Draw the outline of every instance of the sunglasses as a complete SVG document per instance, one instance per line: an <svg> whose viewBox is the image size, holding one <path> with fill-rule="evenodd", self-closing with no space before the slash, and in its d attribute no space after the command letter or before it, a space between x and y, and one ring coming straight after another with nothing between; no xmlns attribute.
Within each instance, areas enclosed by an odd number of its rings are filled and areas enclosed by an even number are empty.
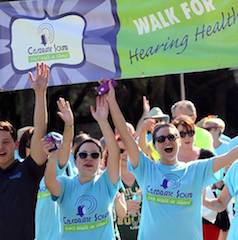
<svg viewBox="0 0 238 240"><path fill-rule="evenodd" d="M211 130L215 130L215 131L219 128L217 127L209 127L205 128L205 129L210 132Z"/></svg>
<svg viewBox="0 0 238 240"><path fill-rule="evenodd" d="M100 153L98 152L90 152L92 153L84 152L79 152L78 155L80 159L85 159L89 156L93 159L98 159L100 155Z"/></svg>
<svg viewBox="0 0 238 240"><path fill-rule="evenodd" d="M166 136L165 135L161 135L161 136L155 138L155 141L159 143L161 143L165 142L166 138L170 141L171 141L171 142L176 140L178 137L176 134L170 134Z"/></svg>
<svg viewBox="0 0 238 240"><path fill-rule="evenodd" d="M190 131L185 132L187 131L180 131L179 134L180 132L180 137L183 138L187 137L186 136L186 135L190 137L193 137L195 133L195 131L193 130L188 130Z"/></svg>

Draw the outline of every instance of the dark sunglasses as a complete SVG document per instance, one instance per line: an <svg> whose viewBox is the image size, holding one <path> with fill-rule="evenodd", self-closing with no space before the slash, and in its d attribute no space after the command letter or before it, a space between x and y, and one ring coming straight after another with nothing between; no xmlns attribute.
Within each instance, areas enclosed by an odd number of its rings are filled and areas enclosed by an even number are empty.
<svg viewBox="0 0 238 240"><path fill-rule="evenodd" d="M215 131L219 128L217 127L209 127L205 128L205 129L210 132L211 130L215 130Z"/></svg>
<svg viewBox="0 0 238 240"><path fill-rule="evenodd" d="M120 149L120 154L124 153L125 151L125 149Z"/></svg>
<svg viewBox="0 0 238 240"><path fill-rule="evenodd" d="M165 135L161 135L161 136L155 138L155 141L159 143L161 143L165 142L166 138L170 141L175 141L178 137L179 136L172 134L170 134L166 136Z"/></svg>
<svg viewBox="0 0 238 240"><path fill-rule="evenodd" d="M92 153L84 152L79 152L78 154L79 158L84 159L85 159L89 156L94 159L98 159L100 155L100 153L96 152L90 152Z"/></svg>
<svg viewBox="0 0 238 240"><path fill-rule="evenodd" d="M183 138L185 138L187 134L189 137L193 137L195 133L195 131L193 130L188 130L190 131L185 132L187 131L180 131L179 134L180 132L180 137Z"/></svg>

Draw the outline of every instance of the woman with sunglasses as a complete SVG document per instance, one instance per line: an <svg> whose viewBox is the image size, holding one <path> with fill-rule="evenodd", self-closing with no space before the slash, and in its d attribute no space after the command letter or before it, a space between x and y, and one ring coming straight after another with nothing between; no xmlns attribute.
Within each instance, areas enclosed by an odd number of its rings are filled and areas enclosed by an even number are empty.
<svg viewBox="0 0 238 240"><path fill-rule="evenodd" d="M189 117L185 115L182 115L172 121L173 124L175 125L179 132L181 143L178 154L178 160L184 162L189 162L200 159L204 159L213 157L215 155L209 150L205 149L197 147L196 147L194 143L195 127L193 120ZM220 229L219 225L215 220L216 212L211 213L211 211L207 212L207 211L204 207L203 210L203 216L208 217L208 219L204 218L202 218L203 226L203 240L218 240ZM210 186L209 187L206 191L210 190L210 193L213 194L213 192ZM206 216L207 213L209 213L209 216ZM212 218L209 217L211 216Z"/></svg>
<svg viewBox="0 0 238 240"><path fill-rule="evenodd" d="M142 191L142 202L141 225L138 238L140 240L155 239L172 240L176 239L189 240L202 240L201 197L202 189L214 180L214 173L223 167L234 162L238 155L238 148L236 148L224 156L186 163L178 161L178 153L181 143L178 130L173 124L167 123L156 125L153 132L153 143L156 149L160 154L160 162L156 163L152 161L141 152L137 144L128 132L125 124L125 120L121 112L115 97L115 92L111 84L108 85L110 89L107 97L113 121L120 134L122 140L128 153L130 161L130 170L134 173Z"/></svg>
<svg viewBox="0 0 238 240"><path fill-rule="evenodd" d="M98 173L100 161L102 157L102 149L99 141L93 138L86 139L85 141L81 142L75 152L75 164L79 171L79 175L73 178L62 177L56 178L55 167L55 158L54 154L50 155L50 160L47 166L45 177L47 186L54 198L60 206L61 214L61 223L62 233L60 239L69 240L88 239L86 240L95 239L114 239L112 212L113 202L119 186L119 149L112 130L108 121L109 108L105 97L97 97L96 102L96 109L91 106L91 114L98 123L105 139L108 149L109 156L106 170L100 176Z"/></svg>

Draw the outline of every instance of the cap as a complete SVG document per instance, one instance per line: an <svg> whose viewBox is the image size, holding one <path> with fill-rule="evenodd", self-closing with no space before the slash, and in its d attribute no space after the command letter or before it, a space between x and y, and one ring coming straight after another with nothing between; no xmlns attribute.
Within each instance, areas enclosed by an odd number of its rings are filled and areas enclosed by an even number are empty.
<svg viewBox="0 0 238 240"><path fill-rule="evenodd" d="M162 119L166 122L169 122L170 120L170 119L169 115L163 113L161 109L158 107L153 107L146 115L144 118L144 120L149 119Z"/></svg>

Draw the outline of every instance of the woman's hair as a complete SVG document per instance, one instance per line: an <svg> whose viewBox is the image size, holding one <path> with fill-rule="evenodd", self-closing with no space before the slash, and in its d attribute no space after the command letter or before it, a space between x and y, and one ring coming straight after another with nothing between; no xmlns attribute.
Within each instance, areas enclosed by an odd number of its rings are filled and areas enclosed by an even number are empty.
<svg viewBox="0 0 238 240"><path fill-rule="evenodd" d="M75 150L74 155L74 159L76 159L77 154L81 146L86 143L93 143L98 147L101 157L102 155L102 147L100 141L94 138L91 137L87 139L82 141L77 147Z"/></svg>
<svg viewBox="0 0 238 240"><path fill-rule="evenodd" d="M182 115L178 117L171 122L176 126L174 127L178 128L179 124L180 125L186 129L187 131L192 130L196 129L195 128L195 125L193 121L190 117L185 115Z"/></svg>
<svg viewBox="0 0 238 240"><path fill-rule="evenodd" d="M155 125L152 135L153 139L153 143L155 146L156 133L161 129L166 127L175 129L175 131L179 136L177 128L173 125L175 124L169 123L165 123L161 122L163 123L159 123Z"/></svg>
<svg viewBox="0 0 238 240"><path fill-rule="evenodd" d="M14 141L14 143L17 139L17 135L16 130L12 125L10 122L6 121L0 121L0 131L6 131L10 133Z"/></svg>
<svg viewBox="0 0 238 240"><path fill-rule="evenodd" d="M34 127L30 128L23 133L20 139L18 148L19 154L19 155L21 158L25 158L27 157L26 154L26 148L30 148L31 141L32 135L33 137L34 128L32 128Z"/></svg>

